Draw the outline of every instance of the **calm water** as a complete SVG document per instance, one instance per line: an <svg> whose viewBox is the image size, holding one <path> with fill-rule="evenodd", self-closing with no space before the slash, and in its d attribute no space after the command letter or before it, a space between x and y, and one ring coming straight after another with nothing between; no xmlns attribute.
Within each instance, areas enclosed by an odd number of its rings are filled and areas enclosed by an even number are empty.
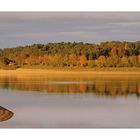
<svg viewBox="0 0 140 140"><path fill-rule="evenodd" d="M31 77L20 77L14 76L8 77L0 76L0 106L5 108L14 113L14 114L9 120L0 122L0 127L3 128L7 127L10 128L76 128L101 128L108 127L106 128L119 127L140 128L140 76L122 76L116 77L118 76L104 76L92 77L88 76L84 77L76 76L61 77L53 76L53 78L47 76L41 77L37 76Z"/></svg>

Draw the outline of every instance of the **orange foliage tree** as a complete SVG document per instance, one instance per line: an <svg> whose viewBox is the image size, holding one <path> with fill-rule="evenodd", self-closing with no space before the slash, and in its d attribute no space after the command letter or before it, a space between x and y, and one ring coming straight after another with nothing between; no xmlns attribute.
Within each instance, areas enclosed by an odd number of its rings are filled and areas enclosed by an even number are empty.
<svg viewBox="0 0 140 140"><path fill-rule="evenodd" d="M87 64L87 60L86 56L82 55L81 57L80 55L80 65L82 66L86 66Z"/></svg>

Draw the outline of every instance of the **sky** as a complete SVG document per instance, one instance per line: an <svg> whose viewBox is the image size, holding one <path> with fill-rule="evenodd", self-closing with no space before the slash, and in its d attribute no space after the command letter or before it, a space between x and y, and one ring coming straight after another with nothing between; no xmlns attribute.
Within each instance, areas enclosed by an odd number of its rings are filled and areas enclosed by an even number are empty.
<svg viewBox="0 0 140 140"><path fill-rule="evenodd" d="M41 43L42 44L46 44L50 42L74 42L74 41L78 42L99 43L105 41L140 41L140 12L0 12L0 48L4 48L21 46L26 45Z"/></svg>

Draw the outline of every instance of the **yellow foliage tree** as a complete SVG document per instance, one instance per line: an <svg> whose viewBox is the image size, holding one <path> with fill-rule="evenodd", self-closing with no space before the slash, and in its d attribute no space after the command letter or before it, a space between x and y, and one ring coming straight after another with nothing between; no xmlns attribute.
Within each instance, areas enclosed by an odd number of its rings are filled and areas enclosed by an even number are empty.
<svg viewBox="0 0 140 140"><path fill-rule="evenodd" d="M70 66L76 66L77 64L77 56L74 54L70 54L69 56L69 60Z"/></svg>

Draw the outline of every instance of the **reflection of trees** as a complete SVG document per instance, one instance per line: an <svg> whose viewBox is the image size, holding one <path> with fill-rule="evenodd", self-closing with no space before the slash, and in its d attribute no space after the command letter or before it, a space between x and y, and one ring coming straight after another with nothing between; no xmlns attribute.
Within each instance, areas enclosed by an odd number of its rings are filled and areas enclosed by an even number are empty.
<svg viewBox="0 0 140 140"><path fill-rule="evenodd" d="M80 83L79 86L79 92L85 92L89 89L87 89L88 85L86 84Z"/></svg>
<svg viewBox="0 0 140 140"><path fill-rule="evenodd" d="M65 79L66 83L61 79L57 79L58 82L55 83L52 82L57 80L53 79L50 83L50 78L49 80L47 79L43 81L35 80L26 80L15 78L10 78L6 77L4 78L0 78L0 87L8 89L12 89L28 91L38 91L50 93L67 94L93 94L99 96L110 96L114 97L119 96L126 96L134 94L134 96L135 94L138 98L140 94L140 80L139 78L133 79L130 78L126 79L122 78L110 79L99 78L87 80L75 79ZM71 81L79 81L76 83ZM62 82L59 83L59 80L60 81Z"/></svg>

